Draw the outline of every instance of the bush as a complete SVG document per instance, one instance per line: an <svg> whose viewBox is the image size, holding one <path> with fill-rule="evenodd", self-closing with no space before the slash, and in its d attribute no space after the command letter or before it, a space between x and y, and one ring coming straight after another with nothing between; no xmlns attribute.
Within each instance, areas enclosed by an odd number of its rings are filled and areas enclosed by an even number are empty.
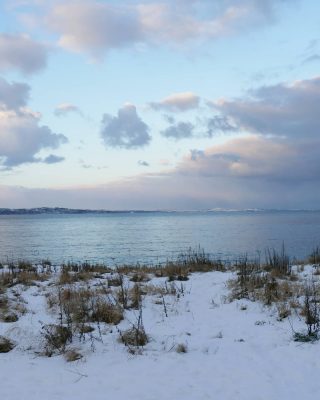
<svg viewBox="0 0 320 400"><path fill-rule="evenodd" d="M138 328L134 325L133 327L123 332L121 332L120 337L120 341L126 345L127 346L141 347L146 345L148 342L148 337L143 327Z"/></svg>
<svg viewBox="0 0 320 400"><path fill-rule="evenodd" d="M64 354L65 361L66 360L68 362L73 362L79 360L83 357L82 354L77 351L73 349L68 351Z"/></svg>
<svg viewBox="0 0 320 400"><path fill-rule="evenodd" d="M311 285L307 285L305 289L304 308L303 312L305 316L305 322L307 326L309 336L317 336L320 328L320 309L319 304L320 300L318 296L317 288L313 282Z"/></svg>
<svg viewBox="0 0 320 400"><path fill-rule="evenodd" d="M312 263L313 264L320 264L320 247L317 246L312 252L308 258L308 262Z"/></svg>
<svg viewBox="0 0 320 400"><path fill-rule="evenodd" d="M283 276L290 275L291 273L291 268L289 256L286 253L285 248L283 243L280 251L281 252L279 252L274 249L267 249L266 252L266 262L265 269L270 272L277 275L278 276Z"/></svg>
<svg viewBox="0 0 320 400"><path fill-rule="evenodd" d="M104 323L116 325L120 323L123 319L123 312L120 307L109 302L102 300L98 300L93 307L92 314L90 320L93 322L104 322Z"/></svg>
<svg viewBox="0 0 320 400"><path fill-rule="evenodd" d="M67 344L72 342L72 336L73 338L72 332L70 328L65 326L52 324L42 326L42 333L44 337L45 341L44 347L45 349L45 354L49 357L56 353L60 354L65 352L66 346Z"/></svg>
<svg viewBox="0 0 320 400"><path fill-rule="evenodd" d="M75 324L80 326L92 322L114 324L118 324L123 318L123 311L117 303L100 291L96 289L89 288L78 288L58 289L58 294L48 296L47 301L50 308L56 307L58 309L61 321L71 327Z"/></svg>
<svg viewBox="0 0 320 400"><path fill-rule="evenodd" d="M294 341L299 342L313 342L318 340L318 335L316 334L311 334L311 335L303 333L295 332L293 336L294 340Z"/></svg>
<svg viewBox="0 0 320 400"><path fill-rule="evenodd" d="M11 351L14 347L14 345L8 338L1 336L0 337L0 353L7 353Z"/></svg>
<svg viewBox="0 0 320 400"><path fill-rule="evenodd" d="M137 324L131 326L133 327L123 332L119 331L119 340L123 343L128 347L128 351L133 354L136 354L137 350L144 346L148 343L149 339L145 331L142 320L142 311L140 308L139 318L138 316Z"/></svg>
<svg viewBox="0 0 320 400"><path fill-rule="evenodd" d="M182 343L181 343L177 345L176 348L176 352L179 353L187 353L188 351L187 345Z"/></svg>

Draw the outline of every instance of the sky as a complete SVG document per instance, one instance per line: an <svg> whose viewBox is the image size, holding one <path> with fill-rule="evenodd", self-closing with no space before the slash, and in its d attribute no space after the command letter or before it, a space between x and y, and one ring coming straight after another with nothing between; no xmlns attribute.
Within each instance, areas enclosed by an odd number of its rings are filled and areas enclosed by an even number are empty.
<svg viewBox="0 0 320 400"><path fill-rule="evenodd" d="M320 209L320 4L318 0L156 0L0 0L0 207L18 208L43 206L118 210L131 209L155 210L160 209L176 210L266 208L295 209Z"/></svg>

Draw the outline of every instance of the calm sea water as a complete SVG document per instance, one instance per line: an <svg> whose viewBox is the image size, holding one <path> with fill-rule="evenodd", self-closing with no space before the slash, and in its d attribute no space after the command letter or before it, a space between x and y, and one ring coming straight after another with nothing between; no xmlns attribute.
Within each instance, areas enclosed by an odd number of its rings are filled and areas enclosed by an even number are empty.
<svg viewBox="0 0 320 400"><path fill-rule="evenodd" d="M21 258L36 262L47 258L57 264L64 261L78 261L103 262L109 264L138 263L158 263L177 256L181 252L199 245L212 255L224 259L233 259L246 253L253 257L259 249L263 253L267 247L281 248L282 241L291 257L305 258L315 246L320 245L320 212L222 212L168 213L127 213L71 215L38 215L0 216L0 260L16 260Z"/></svg>

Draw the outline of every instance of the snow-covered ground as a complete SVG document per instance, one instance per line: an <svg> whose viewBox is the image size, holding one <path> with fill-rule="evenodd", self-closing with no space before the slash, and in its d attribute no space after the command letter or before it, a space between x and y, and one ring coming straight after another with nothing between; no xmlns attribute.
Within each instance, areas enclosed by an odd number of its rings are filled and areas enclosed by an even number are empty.
<svg viewBox="0 0 320 400"><path fill-rule="evenodd" d="M302 331L306 328L303 319L297 314L278 322L275 308L246 300L228 301L229 291L226 284L232 276L231 272L192 273L189 280L181 283L177 281L178 295L165 297L167 317L160 297L148 295L143 298L143 323L150 340L140 355L129 354L126 347L118 340L119 334L115 326L103 325L99 337L93 342L89 340L85 344L73 343L85 357L75 362L67 362L61 354L49 358L36 353L42 347L41 326L54 320L54 316L48 312L45 293L52 288L48 281L28 288L14 287L26 302L27 312L15 323L0 323L0 335L11 338L17 345L10 353L0 354L0 369L1 373L0 400L51 400L55 399L78 400L123 400L199 400L203 399L234 400L314 400L320 396L320 343L299 343L292 340L293 330ZM124 329L136 320L139 311L127 311L126 319L119 324L119 329ZM178 344L185 344L187 353L178 353L176 349ZM151 282L157 285L163 284L165 278L153 278Z"/></svg>

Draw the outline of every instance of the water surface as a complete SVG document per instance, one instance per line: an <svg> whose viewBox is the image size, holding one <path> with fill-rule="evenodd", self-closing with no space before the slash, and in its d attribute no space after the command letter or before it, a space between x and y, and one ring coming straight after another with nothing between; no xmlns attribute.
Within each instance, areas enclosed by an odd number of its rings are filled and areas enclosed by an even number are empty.
<svg viewBox="0 0 320 400"><path fill-rule="evenodd" d="M268 247L279 248L284 240L288 254L299 259L305 258L320 241L320 212L286 212L269 212L232 212L130 213L67 215L20 215L0 216L0 260L15 260L23 258L36 262L47 258L56 263L71 261L103 262L109 264L138 263L157 263L176 256L190 247L202 246L210 255L226 259L234 259L245 252L252 256Z"/></svg>

